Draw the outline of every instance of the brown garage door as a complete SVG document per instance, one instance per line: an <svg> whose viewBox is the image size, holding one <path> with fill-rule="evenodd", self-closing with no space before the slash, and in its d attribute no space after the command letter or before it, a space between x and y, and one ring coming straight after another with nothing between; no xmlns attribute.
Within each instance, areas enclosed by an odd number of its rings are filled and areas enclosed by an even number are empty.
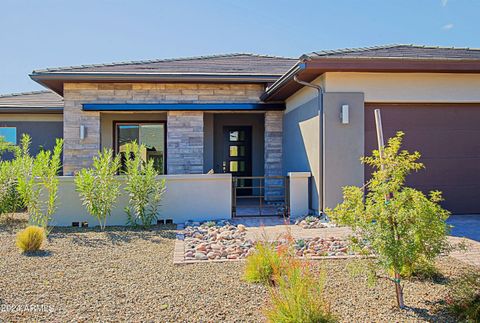
<svg viewBox="0 0 480 323"><path fill-rule="evenodd" d="M422 154L421 162L425 164L425 169L407 178L407 185L411 186L426 192L435 189L442 191L445 199L443 206L455 214L480 213L480 104L366 104L365 119L365 154L370 155L372 150L377 148L374 118L374 109L381 109L385 138L391 137L399 130L405 131L404 148L412 152L416 150ZM365 178L369 178L371 171L365 167Z"/></svg>

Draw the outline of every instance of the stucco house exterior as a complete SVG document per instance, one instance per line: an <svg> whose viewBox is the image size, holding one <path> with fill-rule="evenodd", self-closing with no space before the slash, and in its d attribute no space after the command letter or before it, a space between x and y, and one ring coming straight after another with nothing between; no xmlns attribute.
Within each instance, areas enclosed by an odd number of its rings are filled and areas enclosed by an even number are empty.
<svg viewBox="0 0 480 323"><path fill-rule="evenodd" d="M423 190L438 189L444 192L444 206L454 213L480 213L480 50L406 45L390 45L374 47L315 52L302 56L298 59L263 55L237 54L53 68L33 71L30 77L49 91L0 96L0 135L17 141L23 132L30 132L34 145L51 148L56 137L64 137L63 172L67 176L88 165L99 149L110 148L120 154L125 143L135 140L146 145L145 158L153 158L160 172L169 175L231 173L237 186L244 188L229 194L246 195L263 194L265 203L286 197L282 178L291 173L312 175L307 189L298 194L306 195L310 212L319 213L326 207L333 207L341 201L341 188L346 185L363 185L370 172L358 160L375 148L374 109L380 109L387 138L399 130L405 131L405 148L420 151L427 169L410 178L409 184ZM260 189L251 177L264 178Z"/></svg>

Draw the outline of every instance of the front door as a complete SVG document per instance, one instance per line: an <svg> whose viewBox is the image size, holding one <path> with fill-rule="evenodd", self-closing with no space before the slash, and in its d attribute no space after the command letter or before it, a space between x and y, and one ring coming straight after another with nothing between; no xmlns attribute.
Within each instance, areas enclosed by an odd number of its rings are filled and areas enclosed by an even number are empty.
<svg viewBox="0 0 480 323"><path fill-rule="evenodd" d="M252 176L252 155L251 151L252 141L252 127L248 126L227 126L223 128L224 135L223 156L223 161L222 165L224 173L230 173L235 177L248 177ZM237 184L238 189L237 191L237 195L251 195L252 191L251 187L252 180L248 179L238 179ZM242 187L247 187L244 189L240 188Z"/></svg>

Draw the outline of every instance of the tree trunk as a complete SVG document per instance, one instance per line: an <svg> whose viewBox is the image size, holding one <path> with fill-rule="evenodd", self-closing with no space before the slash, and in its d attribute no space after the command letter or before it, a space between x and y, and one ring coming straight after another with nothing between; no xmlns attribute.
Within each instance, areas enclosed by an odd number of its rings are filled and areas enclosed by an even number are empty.
<svg viewBox="0 0 480 323"><path fill-rule="evenodd" d="M403 309L404 307L403 289L402 288L400 283L400 279L401 277L399 273L395 272L395 279L394 279L396 291L397 304L400 309Z"/></svg>

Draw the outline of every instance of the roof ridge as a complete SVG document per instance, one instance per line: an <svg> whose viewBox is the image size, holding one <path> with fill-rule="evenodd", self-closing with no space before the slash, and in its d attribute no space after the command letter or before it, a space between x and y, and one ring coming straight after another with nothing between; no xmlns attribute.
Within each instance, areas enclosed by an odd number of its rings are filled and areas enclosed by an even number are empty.
<svg viewBox="0 0 480 323"><path fill-rule="evenodd" d="M218 54L181 57L171 58L143 60L133 60L129 61L117 62L94 64L88 64L72 66L68 66L48 68L44 69L34 70L33 73L44 72L49 72L65 70L78 69L94 67L114 66L129 65L138 65L150 63L166 62L170 62L190 60L198 60L225 57L247 56L254 57L274 58L285 59L289 59L296 60L297 58L283 56L279 56L262 54L258 54L243 52L238 52L234 53Z"/></svg>
<svg viewBox="0 0 480 323"><path fill-rule="evenodd" d="M385 49L404 46L409 47L415 48L438 49L454 49L479 51L480 48L461 47L449 46L440 46L426 45L408 44L398 43L396 44L391 44L372 46L352 48L343 48L339 49L327 50L314 51L306 55L309 56L313 54L319 56L325 56L333 54L349 53L356 52L362 52L372 50L381 49Z"/></svg>
<svg viewBox="0 0 480 323"><path fill-rule="evenodd" d="M48 90L37 90L35 91L16 92L11 93L1 94L0 93L0 98L8 97L12 97L24 95L28 95L45 93L49 93L56 94L55 92Z"/></svg>

